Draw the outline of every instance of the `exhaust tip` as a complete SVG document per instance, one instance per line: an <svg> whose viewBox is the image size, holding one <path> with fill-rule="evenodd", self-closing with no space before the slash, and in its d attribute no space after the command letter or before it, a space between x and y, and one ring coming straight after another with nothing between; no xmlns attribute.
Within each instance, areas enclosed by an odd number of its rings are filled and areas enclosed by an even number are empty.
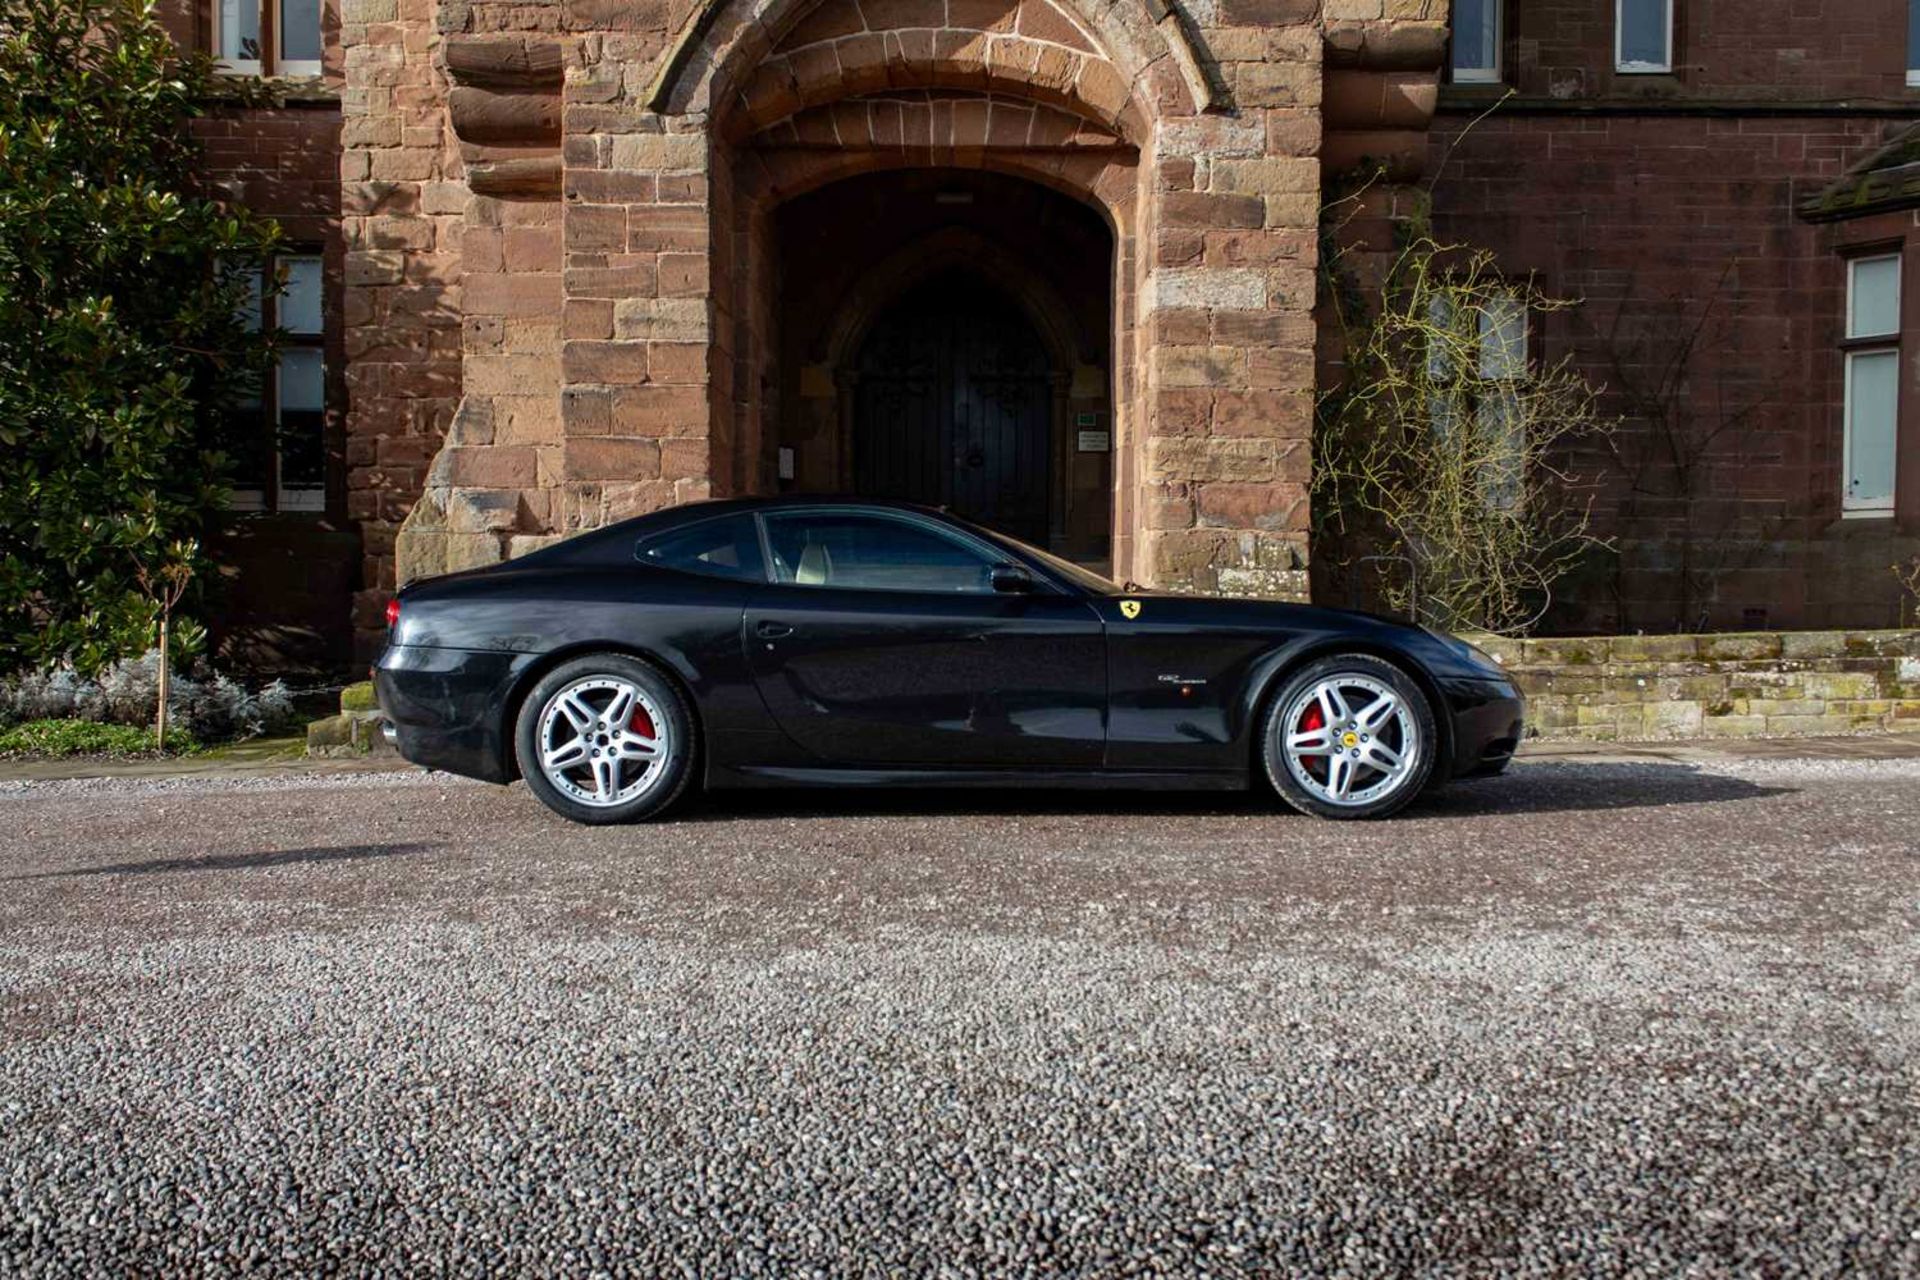
<svg viewBox="0 0 1920 1280"><path fill-rule="evenodd" d="M381 733L384 741L390 745L397 745L397 728L390 720L381 720Z"/></svg>

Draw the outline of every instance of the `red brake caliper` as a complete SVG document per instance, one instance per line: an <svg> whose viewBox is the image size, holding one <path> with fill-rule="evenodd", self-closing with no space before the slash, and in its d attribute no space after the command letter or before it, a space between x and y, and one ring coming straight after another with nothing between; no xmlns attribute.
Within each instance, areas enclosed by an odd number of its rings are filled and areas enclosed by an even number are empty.
<svg viewBox="0 0 1920 1280"><path fill-rule="evenodd" d="M1326 721L1318 701L1309 705L1298 726L1298 731L1302 733L1316 731L1324 728ZM1325 770L1325 757L1307 757L1305 761L1306 767L1317 775Z"/></svg>
<svg viewBox="0 0 1920 1280"><path fill-rule="evenodd" d="M657 736L654 724L643 707L636 706L629 726L632 731L651 740Z"/></svg>

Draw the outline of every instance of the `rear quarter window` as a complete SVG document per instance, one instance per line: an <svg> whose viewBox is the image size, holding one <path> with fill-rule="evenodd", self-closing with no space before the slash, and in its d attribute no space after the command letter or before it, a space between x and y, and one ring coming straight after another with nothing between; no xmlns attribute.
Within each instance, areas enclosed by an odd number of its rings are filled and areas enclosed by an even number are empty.
<svg viewBox="0 0 1920 1280"><path fill-rule="evenodd" d="M765 572L757 525L750 514L714 518L642 538L635 549L635 558L644 564L712 577L750 581L765 581Z"/></svg>

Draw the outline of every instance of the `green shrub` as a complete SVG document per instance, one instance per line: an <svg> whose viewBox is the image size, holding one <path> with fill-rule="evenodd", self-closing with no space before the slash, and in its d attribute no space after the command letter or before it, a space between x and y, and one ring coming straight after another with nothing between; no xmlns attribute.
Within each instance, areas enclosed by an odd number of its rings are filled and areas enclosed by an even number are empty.
<svg viewBox="0 0 1920 1280"><path fill-rule="evenodd" d="M105 724L82 720L32 720L0 732L0 757L37 756L60 757L82 755L133 756L154 754L154 732L150 729L118 724ZM199 750L198 744L185 732L173 731L168 734L167 747L170 754L187 754Z"/></svg>
<svg viewBox="0 0 1920 1280"><path fill-rule="evenodd" d="M142 0L0 0L0 673L70 662L86 674L152 643L154 608L135 586L136 566L158 562L167 545L203 537L226 509L230 441L242 406L270 365L273 335L251 332L242 312L280 235L273 224L196 193L194 120L219 93L206 54L183 55Z"/></svg>
<svg viewBox="0 0 1920 1280"><path fill-rule="evenodd" d="M139 658L113 662L89 678L67 667L0 680L0 729L16 721L81 720L138 727L150 732L158 709L159 654L151 652ZM182 673L176 667L169 690L169 722L199 741L211 742L243 739L292 727L299 717L289 692L279 680L253 691L201 663Z"/></svg>

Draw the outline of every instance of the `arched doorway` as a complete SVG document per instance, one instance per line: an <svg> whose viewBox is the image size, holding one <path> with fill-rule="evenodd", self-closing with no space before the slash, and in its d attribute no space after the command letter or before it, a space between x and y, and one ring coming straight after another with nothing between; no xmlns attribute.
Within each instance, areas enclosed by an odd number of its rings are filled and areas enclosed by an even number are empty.
<svg viewBox="0 0 1920 1280"><path fill-rule="evenodd" d="M936 505L1019 538L1046 545L1054 483L1052 370L1045 345L1011 298L957 270L919 283L874 320L858 354L852 430L853 483L857 493Z"/></svg>
<svg viewBox="0 0 1920 1280"><path fill-rule="evenodd" d="M1029 180L995 173L923 169L882 172L840 180L781 204L771 219L767 260L779 265L764 321L776 407L768 438L773 484L783 491L886 496L941 506L1069 557L1099 566L1110 558L1115 511L1112 282L1116 247L1107 223L1089 207Z"/></svg>

